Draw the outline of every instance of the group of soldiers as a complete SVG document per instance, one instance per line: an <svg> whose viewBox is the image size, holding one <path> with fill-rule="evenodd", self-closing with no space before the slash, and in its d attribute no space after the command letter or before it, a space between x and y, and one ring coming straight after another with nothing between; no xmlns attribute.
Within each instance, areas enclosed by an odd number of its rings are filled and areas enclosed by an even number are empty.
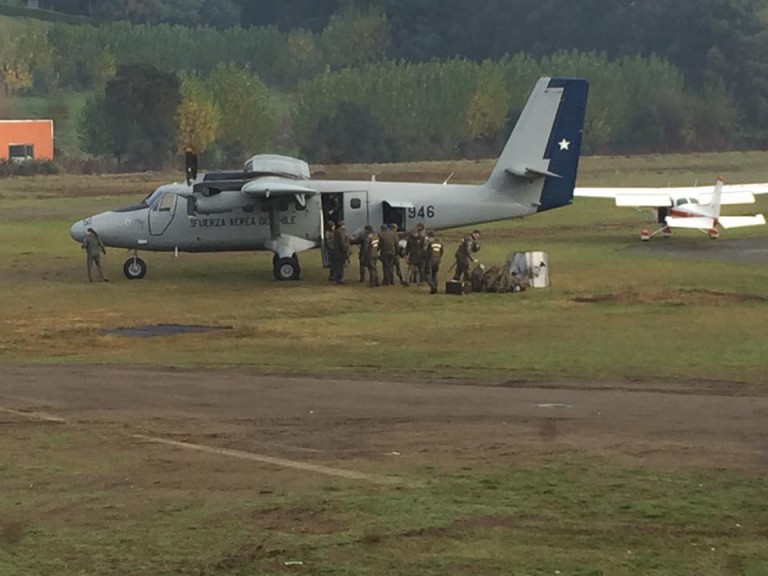
<svg viewBox="0 0 768 576"><path fill-rule="evenodd" d="M377 234L371 225L365 225L363 233L352 239L348 236L343 221L329 223L326 233L326 246L330 263L329 280L340 284L344 284L344 268L349 261L352 245L359 245L359 275L361 283L366 281L366 275L371 287L394 285L396 276L402 285L407 286L413 283L427 282L432 294L438 293L438 274L445 249L433 230L425 230L423 223L419 223L409 234L401 234L396 224L382 224ZM470 263L475 261L471 254L479 249L480 232L476 230L463 238L456 253L454 280L468 280ZM405 257L407 265L407 276L403 276L400 259ZM379 262L382 270L381 281L378 270Z"/></svg>

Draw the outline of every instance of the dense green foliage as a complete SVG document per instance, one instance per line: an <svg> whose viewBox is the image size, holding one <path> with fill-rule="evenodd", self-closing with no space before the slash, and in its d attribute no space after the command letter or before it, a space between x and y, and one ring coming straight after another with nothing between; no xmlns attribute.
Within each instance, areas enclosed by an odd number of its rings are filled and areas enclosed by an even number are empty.
<svg viewBox="0 0 768 576"><path fill-rule="evenodd" d="M179 73L183 84L196 82L206 85L178 114L188 119L178 137L177 148L205 140L204 148L230 162L267 148L290 153L301 151L311 160L329 161L402 160L493 154L505 136L537 74L586 76L592 84L585 142L586 152L692 151L762 146L768 139L768 25L764 16L767 0L642 0L637 2L542 0L486 0L479 6L468 0L266 0L256 3L234 0L68 0L40 2L40 7L91 20L89 25L0 18L0 85L7 95L51 97L62 92L99 93L121 65L144 64ZM224 66L240 75L226 89L246 96L257 110L258 126L250 125L249 106L223 105L223 91L214 99L212 76ZM85 151L102 150L87 114L80 129ZM204 120L194 121L195 113L205 114Z"/></svg>

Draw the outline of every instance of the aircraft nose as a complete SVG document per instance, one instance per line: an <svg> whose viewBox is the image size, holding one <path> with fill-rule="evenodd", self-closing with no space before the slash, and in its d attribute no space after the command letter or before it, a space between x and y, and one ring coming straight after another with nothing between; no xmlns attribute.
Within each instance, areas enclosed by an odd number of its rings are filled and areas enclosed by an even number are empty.
<svg viewBox="0 0 768 576"><path fill-rule="evenodd" d="M82 242L84 238L85 232L85 226L84 221L81 220L72 225L70 231L70 235L74 241L78 242Z"/></svg>

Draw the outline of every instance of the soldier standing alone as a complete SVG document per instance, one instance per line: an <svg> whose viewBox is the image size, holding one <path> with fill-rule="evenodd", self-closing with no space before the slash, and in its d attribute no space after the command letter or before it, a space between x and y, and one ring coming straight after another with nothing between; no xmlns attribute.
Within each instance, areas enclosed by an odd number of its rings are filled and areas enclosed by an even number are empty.
<svg viewBox="0 0 768 576"><path fill-rule="evenodd" d="M87 274L89 282L93 282L92 275L92 267L94 264L102 281L109 281L104 277L100 259L102 254L106 254L105 247L98 234L94 229L89 227L86 231L81 247L86 251L87 265Z"/></svg>
<svg viewBox="0 0 768 576"><path fill-rule="evenodd" d="M442 244L435 235L434 231L427 231L426 252L425 259L426 279L430 287L430 293L433 294L437 293L437 280L440 264L444 251Z"/></svg>

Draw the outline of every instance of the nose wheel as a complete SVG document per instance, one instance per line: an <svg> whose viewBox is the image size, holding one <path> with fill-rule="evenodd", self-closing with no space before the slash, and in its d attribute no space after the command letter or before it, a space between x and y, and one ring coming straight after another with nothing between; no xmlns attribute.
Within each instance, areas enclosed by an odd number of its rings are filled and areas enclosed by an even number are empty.
<svg viewBox="0 0 768 576"><path fill-rule="evenodd" d="M142 279L146 275L147 269L146 263L140 258L134 256L125 261L123 268L123 271L126 278L130 280Z"/></svg>
<svg viewBox="0 0 768 576"><path fill-rule="evenodd" d="M301 272L298 258L295 254L291 257L285 257L281 258L276 255L273 258L273 274L275 279L279 281L284 281L299 280Z"/></svg>

